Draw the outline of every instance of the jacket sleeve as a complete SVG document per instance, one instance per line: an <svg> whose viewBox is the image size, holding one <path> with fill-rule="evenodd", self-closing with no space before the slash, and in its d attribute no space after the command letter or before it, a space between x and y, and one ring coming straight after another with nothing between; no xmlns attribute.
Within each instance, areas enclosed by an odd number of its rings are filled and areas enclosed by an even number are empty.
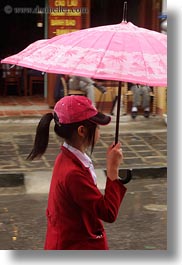
<svg viewBox="0 0 182 265"><path fill-rule="evenodd" d="M126 190L125 186L118 180L112 181L107 177L106 183L105 192L104 196L94 183L91 177L88 172L81 172L79 171L74 173L70 173L67 179L67 187L70 194L75 203L88 212L93 215L97 215L97 218L104 220L102 221L113 223L116 219L118 214L119 208L125 194Z"/></svg>

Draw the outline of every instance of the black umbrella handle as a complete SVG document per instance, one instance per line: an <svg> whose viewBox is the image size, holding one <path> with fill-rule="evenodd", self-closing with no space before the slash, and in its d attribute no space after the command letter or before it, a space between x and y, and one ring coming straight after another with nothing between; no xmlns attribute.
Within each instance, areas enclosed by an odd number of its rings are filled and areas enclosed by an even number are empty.
<svg viewBox="0 0 182 265"><path fill-rule="evenodd" d="M122 83L123 82L119 81L118 94L118 98L117 96L118 101L117 106L117 112L116 123L115 140L115 146L118 143L119 131L120 116L121 100L122 84ZM127 184L132 178L132 169L127 169L126 172L125 176L121 177L120 178L120 182L121 180L123 184Z"/></svg>
<svg viewBox="0 0 182 265"><path fill-rule="evenodd" d="M126 176L119 177L121 182L124 184L126 184L131 181L132 177L132 169L127 169L125 175Z"/></svg>

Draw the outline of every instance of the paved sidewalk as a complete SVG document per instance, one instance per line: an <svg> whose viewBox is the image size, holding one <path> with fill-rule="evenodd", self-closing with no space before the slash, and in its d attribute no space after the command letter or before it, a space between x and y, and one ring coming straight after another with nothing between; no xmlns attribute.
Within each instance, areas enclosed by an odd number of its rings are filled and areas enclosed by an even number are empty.
<svg viewBox="0 0 182 265"><path fill-rule="evenodd" d="M25 175L31 177L39 175L41 181L41 176L51 175L52 170L56 156L59 152L60 140L55 134L52 127L50 130L50 142L46 153L40 160L36 160L32 162L25 160L31 150L35 134L36 127L39 121L40 117L24 117L20 118L16 117L0 118L0 186L10 185L5 183L10 179L11 185L13 185L13 179L20 181L23 181ZM151 116L148 120L142 116L139 116L133 121L129 115L120 117L120 130L119 139L123 144L124 162L121 166L121 169L129 168L136 169L158 169L167 167L167 127L163 119L158 116ZM100 175L104 172L106 164L105 160L105 156L107 148L114 140L115 132L115 118L113 115L111 125L101 127L101 136L100 140L96 146L92 156L92 160L97 171L103 171L98 173Z"/></svg>
<svg viewBox="0 0 182 265"><path fill-rule="evenodd" d="M36 127L39 121L39 118L28 118L14 119L10 118L8 119L0 119L0 147L1 151L0 156L0 172L31 172L35 170L47 170L52 168L55 158L59 151L60 139L55 134L52 127L50 130L50 139L48 148L45 155L40 160L31 162L25 160L31 150L35 134ZM133 121L129 116L122 116L120 123L120 129L119 140L122 142L124 155L124 161L123 168L132 167L136 168L147 167L161 167L166 166L167 144L167 128L162 118L160 117L151 117L150 119L146 119L143 117L137 117L137 119ZM105 168L105 155L107 147L114 141L115 131L115 116L110 125L101 127L101 136L100 140L95 147L92 157L96 168L103 169Z"/></svg>
<svg viewBox="0 0 182 265"><path fill-rule="evenodd" d="M115 223L104 223L108 239L110 250L167 250L167 180L163 178L136 179L130 182L127 186L127 192L119 211L119 214ZM0 200L0 249L21 250L42 250L44 245L46 229L46 220L47 194L28 194L12 193L12 188L10 188L9 193L4 196L1 193Z"/></svg>

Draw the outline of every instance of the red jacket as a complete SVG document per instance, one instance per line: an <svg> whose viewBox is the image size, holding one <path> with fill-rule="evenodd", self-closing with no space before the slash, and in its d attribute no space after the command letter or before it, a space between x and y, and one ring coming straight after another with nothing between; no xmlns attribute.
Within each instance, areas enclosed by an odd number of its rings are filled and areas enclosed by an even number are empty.
<svg viewBox="0 0 182 265"><path fill-rule="evenodd" d="M114 222L117 216L120 205L126 191L126 189L119 180L111 181L108 177L106 183L105 194L103 195L94 183L92 176L88 168L86 168L76 156L64 147L62 147L62 151L58 156L55 163L48 200L47 215L48 220L47 227L47 231L45 245L44 249L49 250L103 250L108 249L107 241L104 229L101 220L108 222Z"/></svg>

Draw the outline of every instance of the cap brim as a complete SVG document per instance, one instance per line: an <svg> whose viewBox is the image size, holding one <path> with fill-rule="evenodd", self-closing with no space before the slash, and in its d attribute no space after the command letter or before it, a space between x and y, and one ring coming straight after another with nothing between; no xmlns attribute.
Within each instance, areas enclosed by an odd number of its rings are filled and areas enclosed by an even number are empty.
<svg viewBox="0 0 182 265"><path fill-rule="evenodd" d="M97 124L102 125L106 125L110 123L111 119L111 117L99 112L96 114L96 115L88 119L91 121Z"/></svg>

